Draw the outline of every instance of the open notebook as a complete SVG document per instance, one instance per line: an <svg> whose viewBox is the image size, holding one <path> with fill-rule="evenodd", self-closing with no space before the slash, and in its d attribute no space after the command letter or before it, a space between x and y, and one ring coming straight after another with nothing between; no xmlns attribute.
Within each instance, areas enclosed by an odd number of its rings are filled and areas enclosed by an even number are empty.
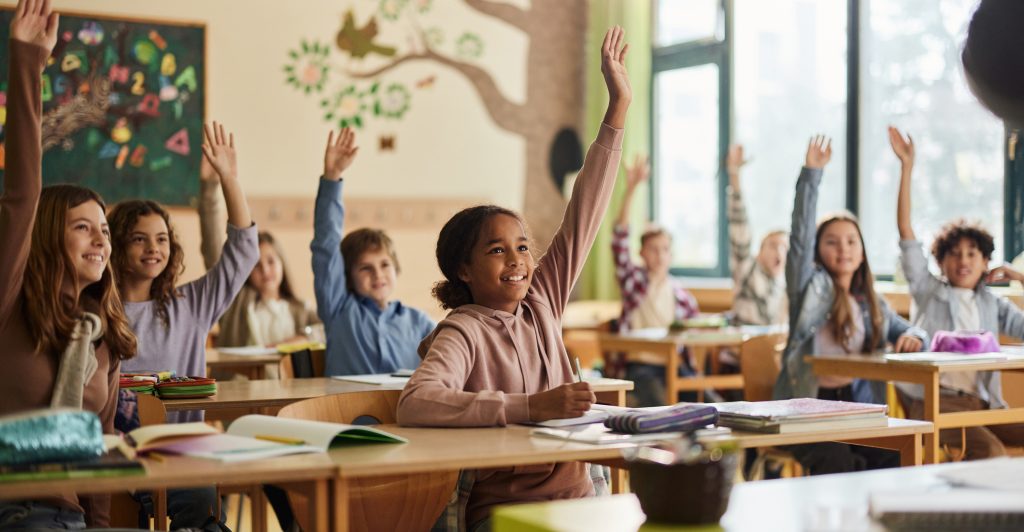
<svg viewBox="0 0 1024 532"><path fill-rule="evenodd" d="M220 433L215 429L203 423L191 423L148 426L132 431L130 435L139 453L157 452L213 459L232 462L250 460L292 454L315 452L325 452L328 448L346 445L373 443L407 443L406 439L371 427L257 415L247 415L239 418L232 423L226 433Z"/></svg>

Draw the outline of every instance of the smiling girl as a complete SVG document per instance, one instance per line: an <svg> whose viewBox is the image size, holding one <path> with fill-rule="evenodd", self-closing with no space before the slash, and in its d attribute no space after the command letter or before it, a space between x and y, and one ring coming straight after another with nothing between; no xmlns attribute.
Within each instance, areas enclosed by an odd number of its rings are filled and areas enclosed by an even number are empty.
<svg viewBox="0 0 1024 532"><path fill-rule="evenodd" d="M57 38L58 17L46 0L20 0L13 14L10 29L3 194L0 198L0 346L0 366L0 416L38 409L64 407L96 412L104 433L112 434L120 363L136 354L135 339L128 325L109 263L111 247L103 200L93 191L72 185L41 186L41 73ZM27 501L0 501L0 528L41 529L58 527L72 530L109 524L109 496L77 497L73 492Z"/></svg>
<svg viewBox="0 0 1024 532"><path fill-rule="evenodd" d="M477 206L459 212L442 227L435 254L445 279L435 286L434 295L450 313L419 347L424 360L403 391L398 408L398 423L416 426L489 426L581 416L595 400L587 382L575 383L561 335L561 315L593 243L613 189L620 157L625 117L632 95L624 60L626 54L621 27L607 32L602 49L602 68L610 99L604 120L577 179L561 225L546 253L535 262L524 222L515 212L496 206ZM595 491L584 463L574 462L477 471L466 511L470 531L486 527L492 506L508 502L586 497Z"/></svg>

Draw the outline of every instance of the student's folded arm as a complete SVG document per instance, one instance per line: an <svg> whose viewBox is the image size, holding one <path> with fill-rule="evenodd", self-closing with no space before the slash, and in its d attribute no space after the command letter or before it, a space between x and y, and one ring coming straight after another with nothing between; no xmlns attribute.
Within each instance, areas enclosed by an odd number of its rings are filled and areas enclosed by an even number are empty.
<svg viewBox="0 0 1024 532"><path fill-rule="evenodd" d="M738 290L743 277L749 270L751 255L751 239L748 216L741 192L737 189L729 187L727 194L727 216L730 245L730 263L734 284L734 290Z"/></svg>
<svg viewBox="0 0 1024 532"><path fill-rule="evenodd" d="M534 276L533 285L547 299L556 318L560 318L569 297L570 292L581 271L595 239L606 212L618 172L624 130L602 124L596 139L589 149L585 161L576 181L561 224L544 256L540 259Z"/></svg>
<svg viewBox="0 0 1024 532"><path fill-rule="evenodd" d="M343 233L344 207L342 202L343 182L321 178L315 204L314 217L314 235L310 246L312 254L312 267L314 279L314 289L318 313L322 321L326 323L339 312L347 294L344 263L340 248Z"/></svg>
<svg viewBox="0 0 1024 532"><path fill-rule="evenodd" d="M1000 332L1005 335L1017 338L1024 339L1024 312L1015 304L1006 297L1000 297L997 299L998 313L998 319L1000 326Z"/></svg>
<svg viewBox="0 0 1024 532"><path fill-rule="evenodd" d="M258 229L255 224L243 229L229 224L227 228L227 239L224 243L219 261L205 275L194 281L183 286L180 290L193 301L193 313L197 322L208 329L223 315L241 290L259 259Z"/></svg>
<svg viewBox="0 0 1024 532"><path fill-rule="evenodd" d="M0 327L12 312L21 289L29 253L32 231L42 187L41 164L42 155L41 140L41 74L49 53L42 47L11 39L8 45L9 54L5 133L4 172L3 193L0 197Z"/></svg>
<svg viewBox="0 0 1024 532"><path fill-rule="evenodd" d="M816 216L819 187L822 176L822 170L803 167L797 182L792 218L789 249L785 268L787 288L791 309L790 315L795 315L799 309L794 309L793 305L799 305L800 295L810 280L815 270L814 261L814 254L816 231Z"/></svg>
<svg viewBox="0 0 1024 532"><path fill-rule="evenodd" d="M942 283L928 270L928 262L925 256L921 242L916 240L900 240L900 256L901 266L908 283L910 293L917 304L922 305L941 287Z"/></svg>
<svg viewBox="0 0 1024 532"><path fill-rule="evenodd" d="M398 423L405 426L470 427L489 427L529 421L528 395L524 393L506 393L499 391L464 392L467 379L474 367L475 355L470 339L456 328L445 326L434 338L428 353L402 392L397 411Z"/></svg>
<svg viewBox="0 0 1024 532"><path fill-rule="evenodd" d="M207 270L213 268L220 258L221 250L226 238L224 210L219 181L202 179L200 183L200 193L198 211L200 225L201 247L201 253Z"/></svg>

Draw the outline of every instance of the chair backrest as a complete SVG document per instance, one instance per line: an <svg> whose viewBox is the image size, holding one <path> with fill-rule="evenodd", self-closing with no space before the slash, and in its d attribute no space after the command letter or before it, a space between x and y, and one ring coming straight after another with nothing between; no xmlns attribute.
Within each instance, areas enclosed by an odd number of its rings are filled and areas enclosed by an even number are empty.
<svg viewBox="0 0 1024 532"><path fill-rule="evenodd" d="M313 350L306 349L283 355L278 366L280 379L321 377L325 376L325 350L321 349Z"/></svg>
<svg viewBox="0 0 1024 532"><path fill-rule="evenodd" d="M744 400L749 401L758 401L771 400L774 386L781 367L781 354L787 337L786 333L781 333L753 337L743 342L740 348L740 366L744 381Z"/></svg>
<svg viewBox="0 0 1024 532"><path fill-rule="evenodd" d="M141 393L137 393L137 403L140 426L146 426L166 423L166 409L161 399L153 395Z"/></svg>
<svg viewBox="0 0 1024 532"><path fill-rule="evenodd" d="M354 531L399 530L429 530L445 508L456 488L459 472L448 472L376 477L371 479L358 479L350 482L349 501L349 527ZM400 390L375 391L338 394L312 398L285 406L277 413L279 417L296 418L341 423L352 423L370 417L380 423L395 423ZM305 501L289 494L296 516L303 529L309 529L305 523Z"/></svg>

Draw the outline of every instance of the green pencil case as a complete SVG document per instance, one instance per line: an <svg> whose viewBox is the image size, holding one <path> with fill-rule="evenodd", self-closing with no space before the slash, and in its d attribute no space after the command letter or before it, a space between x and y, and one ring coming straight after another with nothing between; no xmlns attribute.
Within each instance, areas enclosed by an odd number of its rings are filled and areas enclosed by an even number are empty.
<svg viewBox="0 0 1024 532"><path fill-rule="evenodd" d="M0 465L10 465L43 462L57 462L79 460L102 456L105 450L100 422L96 413L70 409L41 409L0 417Z"/></svg>

